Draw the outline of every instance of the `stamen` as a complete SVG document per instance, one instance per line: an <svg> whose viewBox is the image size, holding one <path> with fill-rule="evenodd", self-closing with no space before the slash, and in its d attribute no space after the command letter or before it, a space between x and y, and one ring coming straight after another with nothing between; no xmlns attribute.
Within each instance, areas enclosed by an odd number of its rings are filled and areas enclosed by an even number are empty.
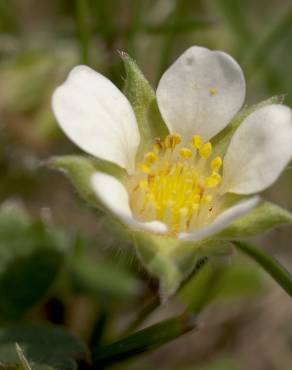
<svg viewBox="0 0 292 370"><path fill-rule="evenodd" d="M220 169L222 165L222 161L221 157L218 156L214 158L211 163L211 169L214 171L218 172Z"/></svg>
<svg viewBox="0 0 292 370"><path fill-rule="evenodd" d="M160 154L158 153L164 148L164 144L160 138L156 138L155 141L153 148L153 150L156 154Z"/></svg>
<svg viewBox="0 0 292 370"><path fill-rule="evenodd" d="M145 154L144 159L145 163L148 165L150 165L156 162L158 158L157 154L153 152L149 152Z"/></svg>
<svg viewBox="0 0 292 370"><path fill-rule="evenodd" d="M212 146L210 142L204 144L200 136L193 136L190 145L181 146L181 136L174 133L167 136L164 140L156 139L152 151L146 153L142 163L138 164L137 171L131 179L130 196L130 205L134 214L144 222L155 220L160 220L168 226L170 234L174 234L199 227L206 222L205 217L214 217L214 212L206 212L210 208L217 209L216 200L217 192L216 188L221 182L220 169L222 165L222 159L218 156L209 161L212 151Z"/></svg>
<svg viewBox="0 0 292 370"><path fill-rule="evenodd" d="M212 188L218 186L221 181L221 177L217 172L213 172L211 176L207 177L205 180L205 186L209 188Z"/></svg>
<svg viewBox="0 0 292 370"><path fill-rule="evenodd" d="M199 149L201 148L202 144L202 138L200 136L196 135L197 136L193 136L192 139L191 144L194 148Z"/></svg>
<svg viewBox="0 0 292 370"><path fill-rule="evenodd" d="M207 159L208 159L212 152L212 146L210 142L209 142L205 144L199 149L199 154L202 158Z"/></svg>
<svg viewBox="0 0 292 370"><path fill-rule="evenodd" d="M181 140L181 139L180 135L176 134L169 134L165 139L164 143L166 148L169 149L174 149L176 145L180 144Z"/></svg>
<svg viewBox="0 0 292 370"><path fill-rule="evenodd" d="M187 159L191 157L192 155L192 151L189 149L184 147L180 149L179 152L180 156L184 159Z"/></svg>
<svg viewBox="0 0 292 370"><path fill-rule="evenodd" d="M139 163L139 168L143 173L148 174L152 171L151 170L149 166L147 164L141 163L140 165Z"/></svg>

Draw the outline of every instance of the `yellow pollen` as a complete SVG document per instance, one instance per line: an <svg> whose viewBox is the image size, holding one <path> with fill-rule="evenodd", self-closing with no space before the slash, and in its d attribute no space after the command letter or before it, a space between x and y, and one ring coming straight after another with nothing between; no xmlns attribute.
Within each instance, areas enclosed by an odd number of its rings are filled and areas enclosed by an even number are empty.
<svg viewBox="0 0 292 370"><path fill-rule="evenodd" d="M183 149L182 147L179 151L180 156L184 159L187 159L191 157L192 155L192 151L188 148L183 147Z"/></svg>
<svg viewBox="0 0 292 370"><path fill-rule="evenodd" d="M129 180L130 206L135 216L143 222L159 220L166 224L171 235L181 232L195 229L205 222L203 217L212 217L218 208L216 201L218 192L216 188L221 182L220 169L222 165L221 157L210 158L212 151L212 146L210 142L204 144L200 136L194 136L188 145L182 146L180 136L176 134L170 134L162 141L157 139L154 144L154 149L146 153L142 162L137 165L137 170ZM209 208L213 210L211 214L207 212ZM206 161L206 165L202 162L202 158ZM194 155L197 149L199 155Z"/></svg>
<svg viewBox="0 0 292 370"><path fill-rule="evenodd" d="M221 157L218 156L214 158L211 163L211 169L214 171L218 172L220 169L222 165L222 161Z"/></svg>
<svg viewBox="0 0 292 370"><path fill-rule="evenodd" d="M164 144L161 139L157 138L156 137L155 142L153 147L153 151L157 154L159 154L160 151L164 148Z"/></svg>
<svg viewBox="0 0 292 370"><path fill-rule="evenodd" d="M181 139L180 135L176 134L171 134L167 136L164 141L165 147L169 149L174 149L176 145L180 144L181 140Z"/></svg>
<svg viewBox="0 0 292 370"><path fill-rule="evenodd" d="M143 180L142 179L139 183L139 187L144 190L146 190L148 188L148 184L147 181Z"/></svg>
<svg viewBox="0 0 292 370"><path fill-rule="evenodd" d="M211 95L213 95L217 94L217 88L215 87L211 87L209 90Z"/></svg>
<svg viewBox="0 0 292 370"><path fill-rule="evenodd" d="M150 165L156 162L158 158L157 154L153 152L149 152L145 154L144 158L145 164Z"/></svg>
<svg viewBox="0 0 292 370"><path fill-rule="evenodd" d="M210 176L205 179L205 187L210 188L212 188L218 186L221 181L221 177L217 172L213 172L211 176Z"/></svg>
<svg viewBox="0 0 292 370"><path fill-rule="evenodd" d="M143 173L148 174L151 172L150 168L147 164L141 163L140 165L139 163L139 168Z"/></svg>
<svg viewBox="0 0 292 370"><path fill-rule="evenodd" d="M193 136L192 139L191 143L194 148L199 149L201 148L202 144L202 138L200 136L196 135L197 136Z"/></svg>
<svg viewBox="0 0 292 370"><path fill-rule="evenodd" d="M209 142L207 143L206 143L202 146L201 147L199 150L199 155L203 158L208 159L212 152L212 146L210 142Z"/></svg>

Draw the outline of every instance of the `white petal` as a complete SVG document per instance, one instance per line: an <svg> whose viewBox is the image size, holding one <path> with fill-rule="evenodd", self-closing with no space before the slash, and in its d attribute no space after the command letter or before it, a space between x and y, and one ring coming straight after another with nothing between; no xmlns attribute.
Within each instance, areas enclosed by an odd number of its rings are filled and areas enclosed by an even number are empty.
<svg viewBox="0 0 292 370"><path fill-rule="evenodd" d="M237 130L232 138L223 162L223 180L222 187L224 192L231 192L239 194L252 194L263 190L272 184L279 176L292 157L292 127L291 110L287 107L280 105L272 105L261 108L248 116Z"/></svg>
<svg viewBox="0 0 292 370"><path fill-rule="evenodd" d="M167 232L167 226L160 221L142 222L135 219L133 215L129 206L129 197L127 191L121 182L112 176L102 173L96 172L92 177L91 181L93 189L98 198L105 207L110 211L131 229L139 230L143 230L152 232L162 234Z"/></svg>
<svg viewBox="0 0 292 370"><path fill-rule="evenodd" d="M257 206L260 200L259 196L255 196L247 200L240 202L221 213L212 223L207 226L190 233L183 233L179 234L179 239L183 240L198 241L204 239L221 231L234 221L247 213L256 206Z"/></svg>
<svg viewBox="0 0 292 370"><path fill-rule="evenodd" d="M127 99L113 83L105 77L86 66L81 65L74 68L70 73L66 81L56 89L53 95L53 110L58 121L65 134L77 145L86 152L97 157L113 162L117 164L131 172L133 170L136 152L140 141L140 137L136 121L135 115L131 106Z"/></svg>
<svg viewBox="0 0 292 370"><path fill-rule="evenodd" d="M231 58L228 54L218 51L211 51L205 48L195 46L190 48L179 57L175 62L163 75L159 83L157 91L157 96L159 108L164 119L170 131L181 134L185 140L190 140L191 135L201 135L205 141L210 139L225 127L242 106L245 96L245 82L242 70L235 60Z"/></svg>

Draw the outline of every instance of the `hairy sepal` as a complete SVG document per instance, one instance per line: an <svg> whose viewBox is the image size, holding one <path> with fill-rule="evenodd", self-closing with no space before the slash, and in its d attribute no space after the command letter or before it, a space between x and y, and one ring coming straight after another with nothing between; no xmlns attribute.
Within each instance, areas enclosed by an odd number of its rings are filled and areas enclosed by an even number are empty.
<svg viewBox="0 0 292 370"><path fill-rule="evenodd" d="M168 130L162 118L157 104L155 92L133 59L129 55L124 52L120 52L120 55L123 61L125 67L126 73L125 85L124 92L131 104L135 113L139 129L141 135L140 152L141 153L145 152L152 145L155 138L163 138L168 134Z"/></svg>
<svg viewBox="0 0 292 370"><path fill-rule="evenodd" d="M165 236L161 236L142 232L136 232L134 236L136 251L141 263L151 275L159 280L159 292L162 301L165 301L176 292L180 285L192 272L195 268L198 261L201 257L216 255L225 255L231 253L231 245L226 241L204 241L195 243L193 242L183 242L177 239Z"/></svg>
<svg viewBox="0 0 292 370"><path fill-rule="evenodd" d="M64 173L66 177L68 177L79 194L85 201L91 205L101 207L92 189L91 180L92 175L96 172L103 172L114 176L122 180L124 173L122 169L112 163L81 155L66 155L64 156L56 156L49 159L44 164L50 168L58 170Z"/></svg>
<svg viewBox="0 0 292 370"><path fill-rule="evenodd" d="M223 231L216 235L216 237L226 239L238 239L246 237L250 237L258 235L271 230L276 227L288 224L292 224L292 213L270 202L265 201L260 204L246 215L239 219L235 221L226 228Z"/></svg>

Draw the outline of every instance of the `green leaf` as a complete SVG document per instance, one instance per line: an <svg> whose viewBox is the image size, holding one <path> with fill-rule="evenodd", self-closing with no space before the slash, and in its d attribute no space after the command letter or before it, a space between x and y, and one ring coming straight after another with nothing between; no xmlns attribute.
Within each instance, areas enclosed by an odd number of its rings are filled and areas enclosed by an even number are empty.
<svg viewBox="0 0 292 370"><path fill-rule="evenodd" d="M286 292L292 299L292 277L290 273L281 266L279 262L275 260L270 256L266 254L262 251L250 244L237 241L232 242L240 251L244 253L250 257L262 267Z"/></svg>
<svg viewBox="0 0 292 370"><path fill-rule="evenodd" d="M246 215L234 222L216 236L221 237L226 239L239 238L254 236L272 229L278 226L292 223L292 214L286 210L272 203L266 201L262 203Z"/></svg>
<svg viewBox="0 0 292 370"><path fill-rule="evenodd" d="M160 322L136 333L109 345L98 348L93 352L94 363L100 365L102 364L120 361L148 351L153 350L175 339L196 327L196 319L193 315L183 314L177 317Z"/></svg>
<svg viewBox="0 0 292 370"><path fill-rule="evenodd" d="M141 262L150 274L158 279L160 284L160 295L162 300L166 300L170 296L176 291L184 279L188 277L194 269L202 256L206 256L220 254L225 254L229 252L229 243L225 241L206 241L197 243L191 242L183 242L177 239L137 232L134 237L137 255Z"/></svg>
<svg viewBox="0 0 292 370"><path fill-rule="evenodd" d="M0 210L0 294L1 298L0 303L0 319L19 319L31 308L41 301L48 292L54 281L63 263L66 244L66 240L63 234L51 227L49 227L41 220L31 222L26 215L21 216L23 210L19 210L19 214L16 216L17 208L9 209L3 206Z"/></svg>
<svg viewBox="0 0 292 370"><path fill-rule="evenodd" d="M213 151L214 155L224 155L231 139L233 135L236 130L240 125L250 114L259 109L266 106L273 104L282 104L284 100L284 95L280 95L278 96L274 96L270 98L259 103L253 105L249 107L244 107L231 121L227 127L212 139L212 142L214 150Z"/></svg>
<svg viewBox="0 0 292 370"><path fill-rule="evenodd" d="M81 197L90 204L95 206L99 205L96 196L92 190L91 181L91 177L96 171L104 172L119 178L123 178L123 170L117 166L112 163L80 155L68 155L64 156L55 156L43 163L50 168L62 171L71 181Z"/></svg>
<svg viewBox="0 0 292 370"><path fill-rule="evenodd" d="M141 139L140 150L144 152L152 146L155 138L163 138L167 135L168 130L162 118L157 105L155 93L135 62L131 57L124 52L120 52L120 55L124 63L126 74L125 88L124 92L131 104L134 110L141 135Z"/></svg>
<svg viewBox="0 0 292 370"><path fill-rule="evenodd" d="M71 334L62 329L52 325L40 324L20 324L16 325L10 325L0 327L0 353L1 365L6 366L14 366L19 363L19 353L17 354L15 350L15 342L21 347L26 360L31 366L33 370L37 368L42 369L48 368L56 370L73 370L77 369L77 360L88 360L88 350L85 344Z"/></svg>

